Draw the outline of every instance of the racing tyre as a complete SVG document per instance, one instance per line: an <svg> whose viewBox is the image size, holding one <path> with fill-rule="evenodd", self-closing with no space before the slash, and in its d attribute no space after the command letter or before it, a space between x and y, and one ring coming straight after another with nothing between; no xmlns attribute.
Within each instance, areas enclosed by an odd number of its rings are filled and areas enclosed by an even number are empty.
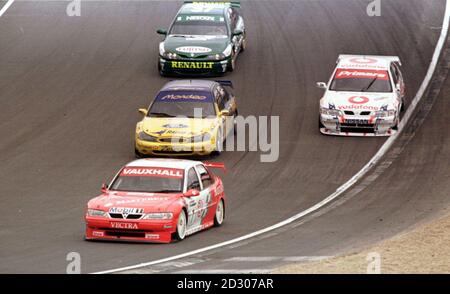
<svg viewBox="0 0 450 294"><path fill-rule="evenodd" d="M325 127L322 123L320 119L320 116L318 119L318 123L319 131L320 129Z"/></svg>
<svg viewBox="0 0 450 294"><path fill-rule="evenodd" d="M233 48L230 61L228 64L228 66L227 71L229 72L233 72L235 68L235 64L236 60L234 50L234 48Z"/></svg>
<svg viewBox="0 0 450 294"><path fill-rule="evenodd" d="M217 227L221 226L224 220L225 216L225 210L224 203L223 199L221 199L217 206L214 219L214 226Z"/></svg>
<svg viewBox="0 0 450 294"><path fill-rule="evenodd" d="M142 158L145 156L141 153L135 148L135 157L138 159Z"/></svg>
<svg viewBox="0 0 450 294"><path fill-rule="evenodd" d="M245 51L247 48L247 40L245 34L244 37L242 41L241 48L240 52L245 52Z"/></svg>
<svg viewBox="0 0 450 294"><path fill-rule="evenodd" d="M180 241L186 238L187 222L186 214L184 210L181 210L180 214L179 215L176 228L176 232L174 234L175 239Z"/></svg>
<svg viewBox="0 0 450 294"><path fill-rule="evenodd" d="M162 69L160 62L158 60L158 71L160 75L160 76L164 77L168 76L166 74Z"/></svg>

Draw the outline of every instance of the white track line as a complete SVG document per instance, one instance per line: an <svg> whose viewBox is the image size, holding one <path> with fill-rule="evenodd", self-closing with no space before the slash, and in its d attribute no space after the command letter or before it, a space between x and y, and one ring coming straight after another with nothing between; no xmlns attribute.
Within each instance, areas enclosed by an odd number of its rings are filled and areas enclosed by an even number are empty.
<svg viewBox="0 0 450 294"><path fill-rule="evenodd" d="M15 0L9 0L3 7L0 11L0 17L5 13L8 8L12 5Z"/></svg>
<svg viewBox="0 0 450 294"><path fill-rule="evenodd" d="M402 132L405 125L406 125L420 100L429 84L433 75L443 47L446 41L446 37L448 32L450 17L450 0L447 0L445 13L440 36L438 41L430 64L426 75L417 93L412 101L399 125L399 129L397 133L388 138L378 151L364 167L350 179L336 190L336 191L318 203L311 207L285 220L271 226L243 236L220 243L159 260L152 261L130 266L98 272L94 274L102 274L111 273L139 268L149 266L179 259L208 251L246 240L254 237L274 230L289 224L311 213L316 211L334 200L351 187L368 172L371 168L377 164L380 159L390 148Z"/></svg>

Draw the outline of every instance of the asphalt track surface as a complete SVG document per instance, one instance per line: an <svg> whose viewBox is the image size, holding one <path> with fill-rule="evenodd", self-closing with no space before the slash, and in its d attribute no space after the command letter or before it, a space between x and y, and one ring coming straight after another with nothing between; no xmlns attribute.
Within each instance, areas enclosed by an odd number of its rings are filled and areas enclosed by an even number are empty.
<svg viewBox="0 0 450 294"><path fill-rule="evenodd" d="M355 53L397 55L402 59L409 99L414 95L423 79L440 32L445 2L441 0L423 1L391 0L382 2L382 16L370 18L366 14L367 1L328 0L299 1L244 1L242 5L248 31L248 51L239 57L236 71L224 78L234 81L241 115L280 115L280 158L275 163L260 163L260 152L227 152L216 159L225 162L230 172L223 177L229 199L226 222L223 227L196 234L181 242L167 245L87 242L83 240L85 203L99 192L100 184L108 179L125 163L133 159L133 139L135 123L140 119L137 108L148 105L153 95L167 80L159 76L155 68L159 39L154 30L160 27L167 27L181 2L83 2L81 17L67 17L66 2L15 2L0 19L0 198L0 273L64 273L67 265L66 255L74 250L82 256L82 272L100 271L168 257L237 237L271 225L311 206L329 195L364 166L384 142L385 138L346 138L321 136L317 128L317 105L322 91L314 87L315 82L328 80L338 53ZM441 96L432 110L428 119L390 169L379 177L376 183L340 206L282 234L230 250L215 253L217 259L238 256L306 256L331 255L393 235L440 211L449 201L449 147L448 130L442 126L448 123L449 103ZM198 267L214 267L205 262Z"/></svg>

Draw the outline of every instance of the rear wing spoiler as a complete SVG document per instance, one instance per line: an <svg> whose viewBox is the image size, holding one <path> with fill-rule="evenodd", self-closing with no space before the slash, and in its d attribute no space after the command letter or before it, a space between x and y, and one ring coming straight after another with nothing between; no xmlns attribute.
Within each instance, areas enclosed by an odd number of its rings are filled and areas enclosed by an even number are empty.
<svg viewBox="0 0 450 294"><path fill-rule="evenodd" d="M221 169L225 172L223 173L227 173L227 170L224 163L214 162L205 162L203 163L205 167L210 168L216 168Z"/></svg>
<svg viewBox="0 0 450 294"><path fill-rule="evenodd" d="M209 5L226 6L226 5L231 7L240 8L241 6L240 1L184 1L185 4L198 4Z"/></svg>
<svg viewBox="0 0 450 294"><path fill-rule="evenodd" d="M398 63L399 65L403 65L402 64L399 57L397 56L391 56L373 55L356 55L344 54L340 54L337 59L336 64L338 64L342 58L356 58L360 57L369 58L376 58L383 59L388 61Z"/></svg>
<svg viewBox="0 0 450 294"><path fill-rule="evenodd" d="M234 87L232 81L228 80L217 80L216 82L223 86L226 86L234 89Z"/></svg>

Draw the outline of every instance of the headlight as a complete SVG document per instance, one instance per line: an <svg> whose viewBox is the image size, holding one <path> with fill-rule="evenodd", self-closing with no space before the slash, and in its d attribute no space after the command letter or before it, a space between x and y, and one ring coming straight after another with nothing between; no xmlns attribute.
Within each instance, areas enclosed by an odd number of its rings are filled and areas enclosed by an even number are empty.
<svg viewBox="0 0 450 294"><path fill-rule="evenodd" d="M105 217L107 217L108 216L106 212L101 210L93 209L88 209L87 212L88 216Z"/></svg>
<svg viewBox="0 0 450 294"><path fill-rule="evenodd" d="M177 58L177 54L175 53L167 52L165 51L164 42L161 42L159 46L159 54L165 58L170 59L175 59Z"/></svg>
<svg viewBox="0 0 450 294"><path fill-rule="evenodd" d="M230 43L223 52L222 54L226 57L230 56L232 52L232 47Z"/></svg>
<svg viewBox="0 0 450 294"><path fill-rule="evenodd" d="M377 111L376 114L377 117L388 117L395 116L396 112L395 110L389 110L385 111Z"/></svg>
<svg viewBox="0 0 450 294"><path fill-rule="evenodd" d="M164 42L160 42L159 47L159 53L162 57L164 55L165 51Z"/></svg>
<svg viewBox="0 0 450 294"><path fill-rule="evenodd" d="M143 219L153 219L164 220L168 220L173 218L173 213L169 213L165 212L167 213L149 213L144 216Z"/></svg>
<svg viewBox="0 0 450 294"><path fill-rule="evenodd" d="M232 46L230 45L228 45L225 50L221 53L220 54L216 54L208 55L208 59L211 60L221 60L227 58L231 55L232 50Z"/></svg>
<svg viewBox="0 0 450 294"><path fill-rule="evenodd" d="M320 113L325 115L336 116L342 115L342 112L340 110L334 109L322 108L321 106L320 111Z"/></svg>
<svg viewBox="0 0 450 294"><path fill-rule="evenodd" d="M157 137L152 136L142 131L143 132L139 132L138 137L141 140L151 142L157 142Z"/></svg>

